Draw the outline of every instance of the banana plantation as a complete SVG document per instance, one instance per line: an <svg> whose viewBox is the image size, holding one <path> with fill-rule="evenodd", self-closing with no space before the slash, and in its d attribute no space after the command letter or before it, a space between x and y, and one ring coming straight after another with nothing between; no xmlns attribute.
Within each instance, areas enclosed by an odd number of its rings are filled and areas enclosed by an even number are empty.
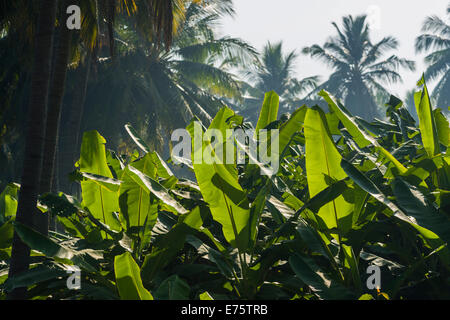
<svg viewBox="0 0 450 320"><path fill-rule="evenodd" d="M450 4L446 12L426 18L413 50L425 54L426 70L416 70L416 62L396 55L399 43L392 35L373 41L367 15L348 15L332 25L336 33L322 45L316 44L287 53L282 42L268 42L260 51L241 38L219 34L215 27L226 17L238 16L234 1L204 0L76 0L0 1L0 300L445 300L450 299L450 39ZM333 70L327 80L317 74L297 78L294 61L307 58L324 62ZM404 71L413 71L420 79L404 98L390 93L390 84L400 82Z"/></svg>

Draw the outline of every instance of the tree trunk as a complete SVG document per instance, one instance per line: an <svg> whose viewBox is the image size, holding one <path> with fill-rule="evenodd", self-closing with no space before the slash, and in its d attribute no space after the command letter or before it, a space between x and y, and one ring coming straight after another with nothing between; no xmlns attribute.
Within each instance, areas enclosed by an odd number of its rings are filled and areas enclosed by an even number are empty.
<svg viewBox="0 0 450 320"><path fill-rule="evenodd" d="M51 67L52 44L54 29L56 9L56 0L41 0L39 7L39 15L35 43L31 92L26 141L20 191L19 192L19 202L16 217L16 221L33 228L33 216L36 211L37 198L40 184L45 129L46 109L47 98ZM28 270L29 266L30 248L20 240L22 239L14 232L9 273L8 277L13 277ZM8 295L8 299L26 299L26 287L13 289Z"/></svg>
<svg viewBox="0 0 450 320"><path fill-rule="evenodd" d="M54 64L52 69L53 73L48 98L48 105L45 138L43 161L39 194L54 191L52 187L54 172L56 152L62 101L64 94L67 67L70 49L71 31L66 27L64 23L60 24L58 42L55 46L54 55ZM36 230L45 235L48 235L49 222L49 218L47 214L36 215L35 225ZM70 5L70 1L65 0L60 14L60 22L65 21L65 8Z"/></svg>
<svg viewBox="0 0 450 320"><path fill-rule="evenodd" d="M350 84L347 95L344 102L347 109L352 115L361 117L367 121L372 122L374 118L378 116L378 109L374 99L370 93L367 87L361 79L356 79Z"/></svg>
<svg viewBox="0 0 450 320"><path fill-rule="evenodd" d="M65 106L66 122L63 127L60 138L59 159L59 164L58 168L60 176L59 179L59 183L62 191L71 194L73 193L72 186L68 178L68 174L74 170L74 165L77 160L79 151L79 141L80 131L88 82L90 74L92 56L92 52L88 52L84 65L80 66L81 70L79 74L80 78L78 82L80 85L74 93L72 101Z"/></svg>

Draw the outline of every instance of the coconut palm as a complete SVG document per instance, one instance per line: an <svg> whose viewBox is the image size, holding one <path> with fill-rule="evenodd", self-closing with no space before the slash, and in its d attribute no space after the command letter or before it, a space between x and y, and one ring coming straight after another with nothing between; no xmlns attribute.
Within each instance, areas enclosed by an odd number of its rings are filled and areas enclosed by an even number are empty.
<svg viewBox="0 0 450 320"><path fill-rule="evenodd" d="M48 221L46 217L37 219L36 208L38 194L50 188L55 154L60 108L63 94L67 64L70 48L70 38L62 23L63 19L59 19L60 31L58 35L58 45L53 51L54 31L58 4L68 5L68 1L59 2L52 0L41 0L35 6L23 1L17 1L13 3L1 2L0 33L2 39L11 34L15 35L16 28L25 35L27 39L34 39L33 70L31 78L31 88L24 156L22 177L16 221L45 233L48 227ZM164 34L165 45L171 45L174 10L181 10L182 0L174 0L168 1L154 0L146 2L150 9L151 25L154 30L153 35L160 41L160 34ZM108 39L112 55L114 51L114 41L113 28L117 2L112 0L105 1L99 0L94 2L80 1L90 7L95 6L97 29L88 36L95 43L94 48L101 48L97 44L103 40L97 36L101 34L101 21L105 21L108 31ZM30 250L15 233L13 240L9 278L27 270L29 266L29 258ZM24 299L26 292L26 288L16 288L8 296L12 299ZM23 19L23 8L31 8L36 10L25 10L29 17L39 17L35 32L33 27L27 28L22 25L33 26L34 19ZM132 3L136 9L135 1L118 2L123 6ZM44 157L44 147L46 152Z"/></svg>
<svg viewBox="0 0 450 320"><path fill-rule="evenodd" d="M40 0L38 25L35 42L34 63L32 77L30 103L23 169L18 207L16 217L16 221L28 226L33 226L33 218L36 210L36 206L39 189L39 183L41 171L45 130L45 120L47 97L51 68L51 61L53 34L56 11L56 2L52 0ZM27 270L29 266L29 259L30 249L20 238L16 233L14 233L9 274L10 278ZM24 299L26 288L17 288L9 294L9 299Z"/></svg>
<svg viewBox="0 0 450 320"><path fill-rule="evenodd" d="M66 175L72 170L77 157L79 148L70 146L78 146L80 141L82 121L84 114L88 83L90 76L97 75L105 61L111 65L117 57L116 41L123 41L119 39L117 19L126 20L130 28L134 30L139 30L139 41L145 40L163 52L170 48L174 34L185 17L186 9L185 5L189 1L181 0L162 1L158 0L146 1L101 1L79 0L83 15L81 31L77 35L77 47L71 65L76 67L76 72L71 73L74 77L72 81L72 90L68 93L71 101L65 104L61 120L63 124L60 137L58 156L58 180L60 189L69 192L69 182ZM130 79L131 74L124 74L123 83L133 83ZM118 75L109 74L117 79ZM120 97L127 97L126 93ZM120 87L117 92L122 92ZM197 0L196 4L202 2Z"/></svg>
<svg viewBox="0 0 450 320"><path fill-rule="evenodd" d="M425 32L416 39L415 47L417 52L431 52L425 57L425 61L428 66L425 74L428 79L433 80L438 79L438 82L433 92L433 95L437 102L437 106L445 110L450 106L450 24L436 15L427 17L423 24L422 31ZM450 4L447 10L448 18L450 18Z"/></svg>
<svg viewBox="0 0 450 320"><path fill-rule="evenodd" d="M256 66L255 70L252 70L246 73L247 81L255 85L245 85L245 88L247 96L245 100L243 113L252 121L254 122L264 99L265 93L274 90L280 97L280 109L284 111L289 111L302 94L315 88L319 80L318 76L308 77L300 80L295 77L295 61L298 57L297 53L293 51L284 54L283 49L283 44L280 40L280 42L273 44L269 42L264 46L260 59Z"/></svg>
<svg viewBox="0 0 450 320"><path fill-rule="evenodd" d="M224 68L224 64L236 64L253 61L257 52L242 40L227 37L217 38L212 27L222 15L232 13L231 1L220 1L216 0L203 5L192 3L186 8L185 19L178 24L178 30L174 35L172 46L168 49L140 36L140 32L132 28L124 16L117 28L117 35L120 39L117 45L118 54L116 60L106 59L99 66L99 76L88 88L86 104L90 109L83 119L82 131L95 128L101 131L117 147L127 136L122 126L130 121L154 149L159 149L172 129L184 127L195 115L206 124L211 120L211 115L215 114L224 104L224 98L239 100L241 97L240 84L235 77ZM110 121L103 121L107 116Z"/></svg>
<svg viewBox="0 0 450 320"><path fill-rule="evenodd" d="M152 28L149 36L157 41L161 38L166 46L170 46L173 35L171 31L184 14L185 0L160 1L156 0L148 1L79 0L67 1L57 1L60 16L55 34L52 71L52 80L49 93L43 166L41 181L41 192L46 192L52 189L52 173L54 169L55 148L57 140L62 98L64 94L66 73L68 57L71 56L70 65L85 70L87 65L99 55L114 53L114 23L116 15L123 14L132 16L135 24ZM11 163L11 151L16 157L22 153L24 138L22 134L26 122L23 116L27 114L25 101L29 95L29 89L33 42L36 33L34 21L38 11L38 2L20 1L0 1L0 52L2 71L0 78L1 89L0 120L2 146L0 161ZM81 6L82 20L82 27L80 31L71 31L65 28L66 9L70 3ZM83 96L72 105L71 110L73 127L79 127L76 115L82 114ZM4 178L8 181L19 178L21 169L20 164L14 164ZM86 79L79 79L79 97L83 95ZM80 130L71 130L78 133Z"/></svg>
<svg viewBox="0 0 450 320"><path fill-rule="evenodd" d="M401 77L397 71L401 66L410 70L415 70L415 62L392 55L384 60L380 60L385 52L398 48L398 42L395 38L388 36L376 43L372 43L370 36L370 29L365 15L355 17L351 16L343 17L341 28L336 23L332 23L337 32L337 36L330 38L322 47L316 44L303 49L303 53L323 61L333 68L333 72L327 81L318 88L323 88L329 91L337 97L344 100L345 106L354 114L371 120L378 115L378 110L375 97L380 96L388 97L387 91L381 82L389 84L401 81Z"/></svg>
<svg viewBox="0 0 450 320"><path fill-rule="evenodd" d="M3 188L6 183L20 178L22 161L17 161L17 154L24 154L24 134L27 121L28 98L30 93L31 72L33 61L33 38L35 25L31 23L33 15L38 9L38 2L12 1L0 1L0 8L0 102L0 128L2 128L0 135L0 165L3 169L0 184Z"/></svg>

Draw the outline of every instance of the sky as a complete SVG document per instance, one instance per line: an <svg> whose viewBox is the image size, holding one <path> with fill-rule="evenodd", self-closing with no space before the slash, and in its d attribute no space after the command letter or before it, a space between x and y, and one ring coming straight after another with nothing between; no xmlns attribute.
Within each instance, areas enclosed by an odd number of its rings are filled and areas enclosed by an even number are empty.
<svg viewBox="0 0 450 320"><path fill-rule="evenodd" d="M415 39L421 32L422 23L428 15L437 15L444 19L449 0L308 0L234 0L236 14L233 18L229 17L223 18L219 30L221 34L244 39L260 51L267 41L276 42L282 40L285 52L296 50L299 54L296 64L297 77L302 78L315 75L320 75L324 81L332 71L321 62L301 54L302 48L316 44L323 45L330 36L334 36L336 32L331 23L335 22L341 26L342 16L349 15L368 14L372 23L371 40L374 42L386 36L394 36L399 42L399 48L395 51L388 51L385 58L394 53L401 57L416 61L416 71L412 72L406 69L399 71L403 78L403 84L386 85L388 91L401 98L405 97L408 90L414 89L416 84L426 67L423 61L424 54L416 55L414 48ZM429 82L429 87L433 88L433 83Z"/></svg>

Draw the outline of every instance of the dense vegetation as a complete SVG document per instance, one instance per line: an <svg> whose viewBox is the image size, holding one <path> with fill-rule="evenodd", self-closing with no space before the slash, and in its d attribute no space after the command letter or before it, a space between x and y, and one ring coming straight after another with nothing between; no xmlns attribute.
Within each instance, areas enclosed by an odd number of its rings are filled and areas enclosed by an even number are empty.
<svg viewBox="0 0 450 320"><path fill-rule="evenodd" d="M242 39L216 36L214 25L225 15L234 14L232 1L86 0L75 1L83 10L82 28L78 31L61 27L68 1L40 0L31 5L26 1L0 2L1 164L0 225L0 299L271 299L450 299L450 154L450 128L447 114L449 85L448 24L436 17L428 18L415 46L418 51L435 50L426 59L430 66L405 103L389 93L382 83L400 81L399 67L414 69L414 62L393 55L381 61L384 51L397 49L397 40L389 36L373 44L365 16L343 17L343 28L334 23L338 36L323 44L304 48L303 53L325 60L335 71L323 84L317 75L298 80L292 70L296 52L284 53L282 43L268 43L261 54ZM256 161L246 147L232 137L219 143L245 152L246 163L198 163L192 160L199 152L216 158L217 141L207 134L199 146L194 126L200 122L202 130L216 129L226 137L227 130L252 132L250 141L265 152L268 138L258 133L260 129L279 130L268 141L278 140L279 170L272 175L264 163ZM193 152L177 158L169 156L173 146L168 140L173 129L187 128ZM369 266L377 266L381 272L381 285L375 289L367 286ZM81 269L80 288L70 289L67 284L69 273ZM433 93L429 93L424 79L440 79Z"/></svg>
<svg viewBox="0 0 450 320"><path fill-rule="evenodd" d="M59 232L53 232L47 237L14 220L19 185L10 184L1 195L1 250L4 263L9 257L13 228L32 250L31 270L8 279L6 262L2 273L3 291L22 286L29 286L28 298L161 299L338 299L448 298L450 257L447 245L450 233L450 159L446 152L450 137L449 123L439 110L432 110L426 86L422 82L423 89L415 95L420 122L419 129L400 101L393 96L386 106L387 122L377 121L369 124L360 118L351 116L341 104L325 91L320 93L330 106L328 114L318 107L300 107L285 121L277 120L278 98L274 92L267 93L256 127L279 128L281 170L274 176L261 176L259 165L193 164L186 158L183 164L195 172L197 182L176 177L156 151L151 151L129 125L127 130L140 149L132 157L120 156L105 147L105 139L96 131L85 132L74 178L81 184L82 202L64 193L40 195L39 208L55 217L64 228ZM226 106L219 111L209 127L221 130L243 127L243 119ZM367 266L374 264L382 269L382 285L379 292L368 290L365 284ZM72 264L82 269L81 289L73 291L66 288L66 272ZM205 141L201 151L211 148L211 141Z"/></svg>

